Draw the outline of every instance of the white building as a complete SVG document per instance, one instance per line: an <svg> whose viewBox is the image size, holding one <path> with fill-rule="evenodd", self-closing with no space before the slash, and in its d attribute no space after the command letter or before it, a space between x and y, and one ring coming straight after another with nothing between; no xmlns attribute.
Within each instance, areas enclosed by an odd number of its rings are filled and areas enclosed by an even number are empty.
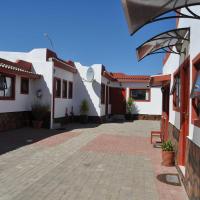
<svg viewBox="0 0 200 200"><path fill-rule="evenodd" d="M157 98L162 95L160 88L149 88L150 76L132 76L119 73L111 73L107 72L104 66L100 64L96 64L91 66L83 66L79 63L67 62L62 60L53 52L47 49L35 49L27 53L21 52L0 52L0 58L2 58L2 64L0 67L0 73L1 77L6 77L7 85L11 92L1 90L0 105L0 126L2 130L23 126L30 118L30 112L33 104L37 103L49 106L49 116L47 121L45 122L46 126L52 128L65 120L67 116L73 115L76 120L80 114L80 105L82 100L86 99L89 105L89 120L95 122L101 122L105 120L108 115L126 115L126 102L129 97L134 97L134 103L133 114L135 118L146 119L159 119L161 115L161 108L162 98ZM91 82L87 81L87 72L89 68L94 70L94 80ZM12 123L8 123L9 119L13 119Z"/></svg>

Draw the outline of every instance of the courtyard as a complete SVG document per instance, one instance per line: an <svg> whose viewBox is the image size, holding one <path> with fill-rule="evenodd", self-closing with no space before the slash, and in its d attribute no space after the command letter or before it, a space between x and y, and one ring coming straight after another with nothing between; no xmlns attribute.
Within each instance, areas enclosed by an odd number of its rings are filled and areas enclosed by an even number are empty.
<svg viewBox="0 0 200 200"><path fill-rule="evenodd" d="M175 167L165 167L161 165L161 148L153 148L149 138L151 130L159 130L160 121L140 121L120 123L92 124L83 125L77 124L66 125L66 129L60 130L39 130L27 128L1 133L0 138L0 200L106 200L187 200L187 196L181 183L177 183L178 177L178 173Z"/></svg>

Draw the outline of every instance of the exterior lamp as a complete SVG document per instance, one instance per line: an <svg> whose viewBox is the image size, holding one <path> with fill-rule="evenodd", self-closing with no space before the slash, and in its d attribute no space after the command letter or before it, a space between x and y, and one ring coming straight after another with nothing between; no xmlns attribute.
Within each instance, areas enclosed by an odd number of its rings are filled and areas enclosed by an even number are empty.
<svg viewBox="0 0 200 200"><path fill-rule="evenodd" d="M161 89L162 94L163 92L164 94L165 89L163 86Z"/></svg>
<svg viewBox="0 0 200 200"><path fill-rule="evenodd" d="M42 95L42 90L40 89L36 91L36 94L37 98L41 98L43 94Z"/></svg>

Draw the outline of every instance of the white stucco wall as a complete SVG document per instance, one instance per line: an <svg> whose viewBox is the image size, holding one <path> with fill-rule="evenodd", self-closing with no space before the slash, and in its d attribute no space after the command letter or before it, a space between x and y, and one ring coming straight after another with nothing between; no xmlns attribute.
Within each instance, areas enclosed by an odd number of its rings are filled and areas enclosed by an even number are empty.
<svg viewBox="0 0 200 200"><path fill-rule="evenodd" d="M68 112L68 114L69 116L72 109L74 99L75 98L69 99L62 98L62 89L63 91L62 85L63 87L62 82L64 80L68 82L67 86L68 88L67 92L68 90L69 92L69 81L72 82L73 82L73 94L74 92L74 74L65 70L61 69L57 67L54 67L54 77L60 78L61 80L61 97L59 98L55 98L54 118L59 118L64 117L66 113L66 108ZM73 96L74 97L74 93Z"/></svg>
<svg viewBox="0 0 200 200"><path fill-rule="evenodd" d="M98 64L95 64L91 66L93 68L95 75L93 83L85 81L86 79L86 74L87 70L89 67L88 66L84 66L79 63L75 63L78 73L76 74L74 79L76 84L75 83L74 92L74 99L73 103L74 107L74 113L75 115L79 115L80 113L80 107L82 100L86 99L88 101L89 107L89 111L88 115L91 116L101 116L101 75L102 65Z"/></svg>
<svg viewBox="0 0 200 200"><path fill-rule="evenodd" d="M157 115L161 115L162 113L162 96L161 89L159 86L158 88L156 87L151 88L149 87L149 83L121 83L121 87L120 84L117 82L112 82L111 85L111 87L119 87L126 88L126 97L127 101L129 97L129 92L131 88L134 89L150 89L151 91L151 97L150 102L139 102L135 101L134 104L133 110L133 114L138 114Z"/></svg>
<svg viewBox="0 0 200 200"><path fill-rule="evenodd" d="M20 94L19 95L20 82L21 81L17 80L16 85L16 100L14 101L6 101L1 104L5 106L6 107L0 109L0 112L13 112L30 110L31 109L31 105L38 102L47 105L49 105L51 110L52 110L52 105L53 100L52 96L53 82L53 63L51 62L47 62L46 59L46 53L47 49L35 49L31 51L26 53L27 52L0 52L0 58L2 58L10 61L15 62L18 60L23 60L29 62L31 62L33 66L33 71L38 74L40 74L43 76L39 79L30 81L30 92L28 96ZM36 95L37 90L41 90L42 92L42 98L37 98ZM52 119L51 121L51 127L52 125Z"/></svg>
<svg viewBox="0 0 200 200"><path fill-rule="evenodd" d="M112 83L108 79L103 76L101 78L101 84L102 82L105 86L105 101L103 102L106 102L106 97L107 93L106 89L107 90L106 86L110 87ZM105 104L101 104L101 116L107 115L106 114L106 105ZM111 104L108 104L108 114L111 114L111 106L112 108ZM108 92L108 102L109 100L109 90Z"/></svg>

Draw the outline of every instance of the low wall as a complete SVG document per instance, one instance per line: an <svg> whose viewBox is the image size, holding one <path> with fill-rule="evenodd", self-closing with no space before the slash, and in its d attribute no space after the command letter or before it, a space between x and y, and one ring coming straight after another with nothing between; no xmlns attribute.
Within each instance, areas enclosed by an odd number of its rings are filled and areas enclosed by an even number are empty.
<svg viewBox="0 0 200 200"><path fill-rule="evenodd" d="M200 198L200 148L194 143L189 139L187 139L186 158L186 167L185 182L184 180L186 190L190 199L193 200L199 200Z"/></svg>
<svg viewBox="0 0 200 200"><path fill-rule="evenodd" d="M175 150L175 159L177 168L179 173L181 177L187 193L189 197L189 199L194 200L199 200L200 198L200 148L194 143L189 139L187 139L186 150L186 159L185 172L185 176L182 174L180 168L179 170L178 161L178 147L180 131L174 126L170 123L169 124L169 130L168 128L169 134L169 138L172 142L174 146Z"/></svg>
<svg viewBox="0 0 200 200"><path fill-rule="evenodd" d="M30 124L30 120L31 116L30 112L26 111L24 112L14 112L4 113L0 113L0 131L5 131L18 128L21 128L25 126L29 126Z"/></svg>

